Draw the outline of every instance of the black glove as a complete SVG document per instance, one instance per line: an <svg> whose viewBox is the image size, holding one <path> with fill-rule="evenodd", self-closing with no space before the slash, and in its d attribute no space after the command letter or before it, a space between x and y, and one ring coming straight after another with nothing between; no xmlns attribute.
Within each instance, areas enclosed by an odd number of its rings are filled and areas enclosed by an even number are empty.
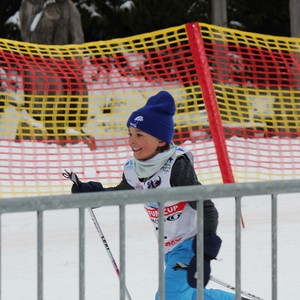
<svg viewBox="0 0 300 300"><path fill-rule="evenodd" d="M218 253L220 249L222 241L220 237L215 234L216 235L212 235L204 236L204 266L203 264L204 272L204 287L206 286L209 280L211 271L210 261L213 259L216 259ZM197 286L197 281L195 277L197 270L197 265L196 244L197 236L195 236L193 242L193 250L195 254L192 258L187 269L188 283L191 287L196 288Z"/></svg>
<svg viewBox="0 0 300 300"><path fill-rule="evenodd" d="M65 173L62 174L64 177L70 179L73 183L72 187L71 189L72 193L83 193L90 192L103 191L105 190L102 185L101 183L97 182L89 181L91 182L83 183L81 182L75 172L69 172L65 170Z"/></svg>

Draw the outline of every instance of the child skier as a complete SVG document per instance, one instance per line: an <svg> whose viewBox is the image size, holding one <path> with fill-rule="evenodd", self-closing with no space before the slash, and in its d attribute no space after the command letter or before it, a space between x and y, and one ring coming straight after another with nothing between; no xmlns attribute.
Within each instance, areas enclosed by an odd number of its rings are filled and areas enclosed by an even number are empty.
<svg viewBox="0 0 300 300"><path fill-rule="evenodd" d="M200 185L193 166L193 157L192 153L174 145L172 141L174 130L174 123L173 118L176 109L173 97L168 92L162 91L149 98L145 106L132 113L127 122L129 137L129 143L134 156L125 163L123 175L121 182L116 187L104 188L100 182L93 182L81 183L74 172L72 178L77 184L72 185L72 193L116 190L165 188L177 186ZM178 202L170 201L165 204L165 222L164 227L165 242L164 246L165 258L165 300L197 300L197 293L195 276L196 266L196 259L195 255L196 249L196 202ZM210 272L210 261L216 258L221 244L221 240L216 233L218 222L218 213L212 201L207 199L204 203L204 287L209 280ZM204 288L204 300L235 300L234 294L220 290ZM158 204L154 202L145 204L145 208L157 232L158 222ZM158 300L158 294L155 299Z"/></svg>

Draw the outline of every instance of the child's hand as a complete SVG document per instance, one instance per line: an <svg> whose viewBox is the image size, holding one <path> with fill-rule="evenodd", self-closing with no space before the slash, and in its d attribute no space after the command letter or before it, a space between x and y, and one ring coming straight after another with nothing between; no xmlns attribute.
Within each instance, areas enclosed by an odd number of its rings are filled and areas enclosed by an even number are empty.
<svg viewBox="0 0 300 300"><path fill-rule="evenodd" d="M210 262L211 260L216 259L218 253L220 249L222 241L220 237L215 234L211 234L213 235L205 235L204 238L204 259L203 264L204 274L204 287L206 286L209 280L211 271ZM193 242L193 250L195 254L192 258L189 265L188 272L188 283L191 287L196 288L197 286L197 281L195 276L197 269L197 236L195 236Z"/></svg>
<svg viewBox="0 0 300 300"><path fill-rule="evenodd" d="M68 172L66 169L64 174L63 172L62 174L65 178L70 179L73 183L73 185L71 189L72 193L76 193L97 192L103 191L105 190L100 182L96 182L92 181L84 183L80 181L77 175L73 172Z"/></svg>

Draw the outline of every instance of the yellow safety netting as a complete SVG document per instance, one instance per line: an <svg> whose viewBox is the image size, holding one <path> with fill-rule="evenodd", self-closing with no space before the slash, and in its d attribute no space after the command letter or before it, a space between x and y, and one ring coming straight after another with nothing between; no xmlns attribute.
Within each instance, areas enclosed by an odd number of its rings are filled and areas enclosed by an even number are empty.
<svg viewBox="0 0 300 300"><path fill-rule="evenodd" d="M299 61L299 39L260 35L199 23L201 32L200 41L205 50L204 56L208 66L208 71L200 67L204 80L213 87L214 94L204 100L199 78L199 66L192 56L198 50L193 47L185 25L126 38L75 45L55 46L39 45L0 39L0 197L40 194L70 193L70 184L61 175L64 169L76 171L82 180L98 180L108 186L117 184L121 178L123 164L131 154L127 141L126 121L130 113L143 105L150 96L161 90L168 90L174 97L176 102L175 131L174 142L192 150L195 156L195 166L200 182L205 183L222 183L222 170L216 154L216 147L224 142L236 182L300 177L299 130L300 126ZM216 117L220 117L224 139L217 140L213 133L213 124L207 113L207 101L216 101Z"/></svg>

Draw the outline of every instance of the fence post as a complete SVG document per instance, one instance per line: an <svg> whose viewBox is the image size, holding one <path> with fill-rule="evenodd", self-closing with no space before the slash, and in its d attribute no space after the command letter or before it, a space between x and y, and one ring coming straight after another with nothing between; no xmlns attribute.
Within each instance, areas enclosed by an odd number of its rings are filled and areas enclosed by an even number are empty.
<svg viewBox="0 0 300 300"><path fill-rule="evenodd" d="M203 288L204 276L203 268L204 260L204 247L201 247L197 246L197 300L204 300ZM204 209L203 207L204 203L202 200L197 202L197 245L204 245L204 220L203 222L204 216Z"/></svg>
<svg viewBox="0 0 300 300"><path fill-rule="evenodd" d="M84 300L85 298L85 209L83 208L79 208L79 298L80 300Z"/></svg>
<svg viewBox="0 0 300 300"><path fill-rule="evenodd" d="M278 223L277 216L277 195L273 194L272 193L271 199L272 203L271 207L272 213L271 217L272 227L272 298L273 300L277 300L278 298L277 292L278 288L277 275L278 272L277 267L277 260L278 262L277 255L277 221Z"/></svg>
<svg viewBox="0 0 300 300"><path fill-rule="evenodd" d="M241 300L241 222L240 224L241 216L241 197L235 197L235 284L236 290L235 288L236 296L235 300Z"/></svg>
<svg viewBox="0 0 300 300"><path fill-rule="evenodd" d="M43 300L43 292L44 282L43 278L44 278L43 274L44 270L44 254L43 243L44 237L43 220L43 211L38 209L37 214L37 281L38 279L37 286L37 299L39 300Z"/></svg>
<svg viewBox="0 0 300 300"><path fill-rule="evenodd" d="M159 273L159 285L158 298L161 300L165 300L165 290L164 269L164 212L165 204L161 202L157 204L159 204L159 210L158 229L159 227L158 234L158 255L159 269L158 267Z"/></svg>
<svg viewBox="0 0 300 300"><path fill-rule="evenodd" d="M2 271L2 245L1 247L2 243L2 215L0 212L0 300L2 299Z"/></svg>
<svg viewBox="0 0 300 300"><path fill-rule="evenodd" d="M126 238L125 237L126 235L125 230L126 222L125 209L125 205L120 205L119 208L119 243L120 263L120 300L125 300L126 298L126 267L125 248L125 242Z"/></svg>

